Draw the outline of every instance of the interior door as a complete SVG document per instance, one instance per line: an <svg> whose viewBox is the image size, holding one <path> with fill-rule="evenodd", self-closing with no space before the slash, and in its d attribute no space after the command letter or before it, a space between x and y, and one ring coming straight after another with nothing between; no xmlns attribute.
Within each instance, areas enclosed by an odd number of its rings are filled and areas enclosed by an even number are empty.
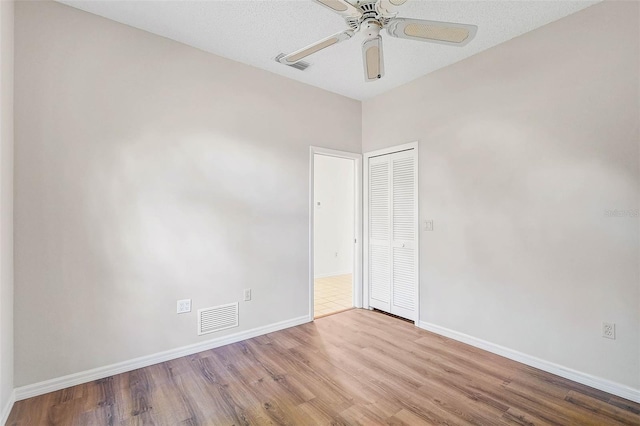
<svg viewBox="0 0 640 426"><path fill-rule="evenodd" d="M368 219L369 241L368 250L369 306L409 319L415 319L417 292L416 256L417 244L416 212L417 200L417 167L414 149L372 157L368 161Z"/></svg>

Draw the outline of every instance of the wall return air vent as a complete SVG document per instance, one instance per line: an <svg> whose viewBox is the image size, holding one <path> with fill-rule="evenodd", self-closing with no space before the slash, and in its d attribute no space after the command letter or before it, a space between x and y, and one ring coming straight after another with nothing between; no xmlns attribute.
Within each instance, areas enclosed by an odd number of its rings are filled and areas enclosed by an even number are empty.
<svg viewBox="0 0 640 426"><path fill-rule="evenodd" d="M238 302L222 305L198 310L198 336L239 326Z"/></svg>

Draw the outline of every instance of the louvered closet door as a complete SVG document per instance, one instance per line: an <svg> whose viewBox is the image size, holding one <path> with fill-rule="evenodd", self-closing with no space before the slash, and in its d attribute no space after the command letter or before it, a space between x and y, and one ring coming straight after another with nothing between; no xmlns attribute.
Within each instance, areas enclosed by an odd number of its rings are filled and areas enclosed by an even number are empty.
<svg viewBox="0 0 640 426"><path fill-rule="evenodd" d="M369 257L368 261L369 269L369 295L371 307L390 312L391 306L391 252L390 248L391 234L391 205L390 201L391 189L391 166L387 156L369 158Z"/></svg>
<svg viewBox="0 0 640 426"><path fill-rule="evenodd" d="M370 306L409 319L414 319L417 293L416 272L416 185L417 172L413 150L369 158L369 283Z"/></svg>

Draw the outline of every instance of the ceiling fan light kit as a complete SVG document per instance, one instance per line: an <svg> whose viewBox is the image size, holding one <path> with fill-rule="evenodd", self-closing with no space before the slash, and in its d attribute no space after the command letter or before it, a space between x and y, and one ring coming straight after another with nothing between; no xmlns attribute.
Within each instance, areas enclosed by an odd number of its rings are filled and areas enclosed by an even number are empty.
<svg viewBox="0 0 640 426"><path fill-rule="evenodd" d="M396 8L404 4L408 0L394 0L356 1L350 2L346 0L311 0L340 15L344 18L349 29L332 35L291 53L277 57L278 62L291 66L312 54L351 38L357 34L361 34L364 39L362 43L362 51L365 81L376 81L384 76L384 68L382 38L379 31L386 29L388 34L393 37L448 45L463 46L467 44L476 36L477 26L472 25L396 17Z"/></svg>

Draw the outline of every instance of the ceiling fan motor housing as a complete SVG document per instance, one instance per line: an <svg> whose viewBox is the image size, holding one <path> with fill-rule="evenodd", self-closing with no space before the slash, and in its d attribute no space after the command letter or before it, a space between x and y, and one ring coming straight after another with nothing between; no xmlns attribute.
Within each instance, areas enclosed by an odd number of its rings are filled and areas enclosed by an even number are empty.
<svg viewBox="0 0 640 426"><path fill-rule="evenodd" d="M382 28L382 24L378 21L374 19L369 19L361 25L361 30L365 38L365 39L369 39L374 38L379 36L380 31Z"/></svg>
<svg viewBox="0 0 640 426"><path fill-rule="evenodd" d="M345 18L347 25L354 31L359 31L362 27L366 27L368 22L371 20L377 21L380 25L380 27L385 27L385 26L395 14L386 14L378 8L379 4L377 1L358 1L353 5L358 8L362 14L359 18L349 17Z"/></svg>

